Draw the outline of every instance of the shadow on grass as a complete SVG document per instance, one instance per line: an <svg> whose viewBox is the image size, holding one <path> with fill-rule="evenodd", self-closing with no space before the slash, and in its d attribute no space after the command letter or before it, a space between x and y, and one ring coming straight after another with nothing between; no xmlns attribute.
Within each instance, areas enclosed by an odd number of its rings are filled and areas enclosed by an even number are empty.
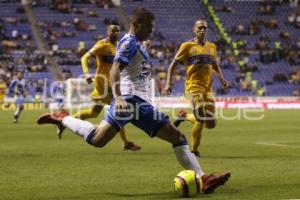
<svg viewBox="0 0 300 200"><path fill-rule="evenodd" d="M179 200L186 199L206 199L214 197L211 195L200 194L194 197L190 198L183 198L179 197L174 193L176 192L164 192L162 193L138 193L140 194L132 193L105 193L102 195L113 197L111 198L115 198L134 199L181 199Z"/></svg>
<svg viewBox="0 0 300 200"><path fill-rule="evenodd" d="M201 158L210 159L264 159L269 158L273 159L278 158L287 158L287 156L285 155L255 155L239 156L220 156L208 155L204 155L202 156L201 154ZM297 155L293 156L294 155L289 155L288 159L289 158L298 158L298 156Z"/></svg>

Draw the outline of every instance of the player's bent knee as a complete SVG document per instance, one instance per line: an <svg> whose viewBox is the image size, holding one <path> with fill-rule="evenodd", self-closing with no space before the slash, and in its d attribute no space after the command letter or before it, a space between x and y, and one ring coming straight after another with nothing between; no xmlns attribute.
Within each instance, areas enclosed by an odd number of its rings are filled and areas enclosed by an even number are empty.
<svg viewBox="0 0 300 200"><path fill-rule="evenodd" d="M203 123L205 120L205 114L203 108L204 107L201 107L197 108L197 109L193 111L195 118L198 122Z"/></svg>
<svg viewBox="0 0 300 200"><path fill-rule="evenodd" d="M161 139L165 140L169 142L174 146L182 145L183 143L186 144L187 142L184 135L182 134L180 130L175 127L171 124L169 123L159 130L156 136L157 137Z"/></svg>
<svg viewBox="0 0 300 200"><path fill-rule="evenodd" d="M106 138L94 136L90 144L95 147L100 148L102 148L110 141L105 139Z"/></svg>
<svg viewBox="0 0 300 200"><path fill-rule="evenodd" d="M95 147L101 148L105 146L106 144L107 143L103 142L104 141L96 137L97 131L97 129L95 129L87 136L86 141L87 143Z"/></svg>
<svg viewBox="0 0 300 200"><path fill-rule="evenodd" d="M212 129L216 127L216 120L210 120L205 122L205 127L209 129Z"/></svg>
<svg viewBox="0 0 300 200"><path fill-rule="evenodd" d="M104 147L107 143L101 142L94 142L92 145L95 147L100 148Z"/></svg>
<svg viewBox="0 0 300 200"><path fill-rule="evenodd" d="M116 128L107 122L103 120L99 125L94 131L90 133L86 140L88 143L95 147L101 148L105 146L106 146L106 144L110 142L113 137L119 132L119 129Z"/></svg>
<svg viewBox="0 0 300 200"><path fill-rule="evenodd" d="M95 147L100 148L104 147L108 142L100 139L101 140L97 140L97 137L96 139L93 135L91 139L89 139L88 137L86 141L91 145Z"/></svg>

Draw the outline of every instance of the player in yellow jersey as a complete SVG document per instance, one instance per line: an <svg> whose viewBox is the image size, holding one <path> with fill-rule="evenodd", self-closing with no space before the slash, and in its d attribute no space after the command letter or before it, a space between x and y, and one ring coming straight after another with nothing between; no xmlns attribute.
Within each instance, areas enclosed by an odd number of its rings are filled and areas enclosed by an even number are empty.
<svg viewBox="0 0 300 200"><path fill-rule="evenodd" d="M7 88L7 85L6 84L0 76L0 110L2 110L2 108L6 92Z"/></svg>
<svg viewBox="0 0 300 200"><path fill-rule="evenodd" d="M99 41L86 53L85 53L81 59L82 68L86 79L89 84L94 84L93 90L91 94L92 99L95 104L90 108L82 110L74 114L74 118L75 117L82 119L94 118L98 116L103 109L104 105L108 105L111 103L112 97L111 91L109 83L109 76L113 61L116 51L116 47L118 40L119 36L120 28L118 24L110 24L107 28L107 37ZM125 129L121 129L120 134L122 140L124 144L124 150L130 150L135 151L141 149L141 147L128 140L127 136L124 130ZM96 59L96 65L97 65L95 77L94 78L90 75L88 65L89 60L93 57Z"/></svg>
<svg viewBox="0 0 300 200"><path fill-rule="evenodd" d="M217 50L215 44L206 40L207 22L204 20L197 20L195 23L193 28L194 38L186 42L182 43L175 57L169 66L166 86L165 91L171 94L172 88L172 78L176 67L178 63L183 63L186 67L186 75L185 90L186 96L191 104L195 120L192 130L192 145L191 150L196 156L200 157L200 154L198 150L200 143L203 126L210 129L214 128L216 126L215 111L215 103L212 86L212 78L213 72L216 74L224 87L228 87L228 83L224 78L221 70L217 63ZM188 120L193 121L193 117L188 115Z"/></svg>

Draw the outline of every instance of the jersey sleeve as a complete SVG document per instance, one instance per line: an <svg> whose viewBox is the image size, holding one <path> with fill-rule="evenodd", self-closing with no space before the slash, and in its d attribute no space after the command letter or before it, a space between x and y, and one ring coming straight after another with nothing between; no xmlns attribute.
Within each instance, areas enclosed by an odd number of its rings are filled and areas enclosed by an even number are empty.
<svg viewBox="0 0 300 200"><path fill-rule="evenodd" d="M212 53L213 61L216 62L217 62L217 49L215 44L212 45L213 52Z"/></svg>
<svg viewBox="0 0 300 200"><path fill-rule="evenodd" d="M88 51L91 55L95 56L103 54L103 52L105 48L105 46L103 42L98 42Z"/></svg>
<svg viewBox="0 0 300 200"><path fill-rule="evenodd" d="M182 61L180 62L185 62L187 60L187 56L188 52L187 45L186 43L183 43L180 47L178 51L177 52L176 57L175 55L175 60Z"/></svg>
<svg viewBox="0 0 300 200"><path fill-rule="evenodd" d="M135 39L131 38L132 37L128 37L121 40L117 47L116 54L114 60L114 62L117 62L122 63L128 65L136 53L137 51L137 45Z"/></svg>
<svg viewBox="0 0 300 200"><path fill-rule="evenodd" d="M8 91L8 96L12 96L14 91L15 86L17 81L15 80L14 80L9 84Z"/></svg>

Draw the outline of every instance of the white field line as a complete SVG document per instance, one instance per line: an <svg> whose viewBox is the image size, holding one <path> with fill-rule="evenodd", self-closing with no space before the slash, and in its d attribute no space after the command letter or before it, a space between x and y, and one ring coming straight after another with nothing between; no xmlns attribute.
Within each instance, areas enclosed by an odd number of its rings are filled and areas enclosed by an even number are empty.
<svg viewBox="0 0 300 200"><path fill-rule="evenodd" d="M300 199L286 199L287 200L300 200ZM284 200L285 200L285 199L284 199Z"/></svg>
<svg viewBox="0 0 300 200"><path fill-rule="evenodd" d="M266 142L256 142L255 144L259 145L272 146L278 147L293 148L300 148L300 146L290 145L277 143L275 142L270 142L264 141Z"/></svg>

